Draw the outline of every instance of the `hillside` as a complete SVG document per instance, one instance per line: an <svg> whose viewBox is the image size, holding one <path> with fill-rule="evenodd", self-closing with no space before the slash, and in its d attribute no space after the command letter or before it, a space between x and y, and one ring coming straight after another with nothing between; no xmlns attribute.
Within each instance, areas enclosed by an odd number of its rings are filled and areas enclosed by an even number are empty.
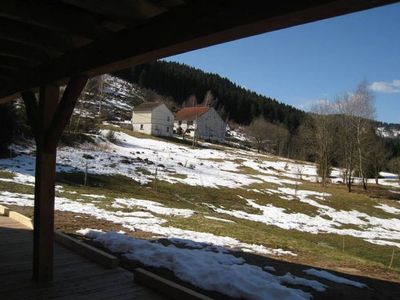
<svg viewBox="0 0 400 300"><path fill-rule="evenodd" d="M400 196L398 180L391 174L383 174L378 187L371 181L370 195L359 190L349 195L341 183L341 170L333 170L331 184L324 188L316 182L318 178L314 164L220 146L211 148L207 143L197 149L155 138L137 135L114 125L105 127L97 135L89 135L93 143L59 149L56 197L56 226L72 234L79 233L101 244L112 252L126 255L129 259L154 268L163 267L170 271L172 275L195 286L203 274L210 274L216 285L203 284L201 288L223 294L232 279L237 281L231 297L245 297L257 279L273 285L260 285L251 299L266 299L272 289L280 290L283 299L310 299L311 295L316 299L335 299L343 289L347 299L384 299L395 292L395 286L365 276L400 282L400 262L397 250L400 246ZM34 149L29 142L13 146L14 157L0 160L0 202L28 215L32 215L34 171ZM334 270L342 273L323 273L316 268ZM88 169L88 185L83 185L86 165ZM116 134L112 141L107 139L109 130L113 130ZM322 273L335 280L323 279ZM393 248L397 252L391 262Z"/></svg>
<svg viewBox="0 0 400 300"><path fill-rule="evenodd" d="M138 264L205 292L218 299L237 298L265 300L274 292L279 293L281 299L389 299L395 295L400 281L400 184L395 174L381 173L378 186L370 178L368 191L362 191L359 178L355 178L354 193L348 193L342 182L343 169L333 168L327 187L321 186L315 164L247 150L242 150L201 142L195 150L178 139L164 139L142 135L131 131L124 123L129 122L133 105L148 100L150 91L106 74L101 100L89 88L79 102L69 129L73 131L78 121L99 119L97 129L89 126L81 134L86 138L71 145L64 144L59 148L57 157L56 220L57 228L80 237L123 257L122 263L127 269ZM6 158L0 158L0 203L27 215L32 216L35 151L32 140L20 138L14 142ZM212 278L200 286L203 277ZM86 186L84 182L86 168L88 172Z"/></svg>
<svg viewBox="0 0 400 300"><path fill-rule="evenodd" d="M116 73L116 75L138 84L143 87L153 90L162 95L170 97L179 105L183 105L185 101L194 95L198 103L207 102L216 108L224 118L235 122L239 124L248 124L254 119L259 116L263 116L271 122L284 124L292 133L300 123L304 115L304 112L293 107L273 99L256 93L239 86L228 79L215 74L203 72L203 71L186 65L173 62L160 61L156 61L151 63L145 64L126 70Z"/></svg>

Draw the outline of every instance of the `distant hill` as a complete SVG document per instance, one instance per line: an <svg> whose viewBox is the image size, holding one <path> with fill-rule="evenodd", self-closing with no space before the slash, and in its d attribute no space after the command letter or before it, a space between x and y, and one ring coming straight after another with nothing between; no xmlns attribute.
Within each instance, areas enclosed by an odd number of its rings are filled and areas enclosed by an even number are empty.
<svg viewBox="0 0 400 300"><path fill-rule="evenodd" d="M377 133L381 136L387 138L400 138L400 124L393 123L389 123L376 121Z"/></svg>
<svg viewBox="0 0 400 300"><path fill-rule="evenodd" d="M248 124L256 117L261 116L273 123L282 123L293 133L306 113L292 106L280 102L276 100L256 93L239 86L228 79L212 73L207 73L203 71L180 63L161 61L156 61L138 66L114 74L120 77L165 96L172 97L174 102L181 106L189 99L202 103L206 102L215 108L221 114L223 118L241 124Z"/></svg>

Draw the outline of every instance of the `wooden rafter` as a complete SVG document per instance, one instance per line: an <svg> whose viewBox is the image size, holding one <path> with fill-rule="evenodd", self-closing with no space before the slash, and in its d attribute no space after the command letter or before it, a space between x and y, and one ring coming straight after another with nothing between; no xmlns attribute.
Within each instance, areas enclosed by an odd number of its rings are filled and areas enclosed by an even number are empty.
<svg viewBox="0 0 400 300"><path fill-rule="evenodd" d="M44 142L44 147L47 149L51 149L56 147L58 143L60 137L63 131L71 116L77 100L81 92L85 86L88 79L88 76L78 76L71 79L67 85L53 118L48 129L46 133L46 139Z"/></svg>
<svg viewBox="0 0 400 300"><path fill-rule="evenodd" d="M10 67L13 69L22 69L26 68L30 66L29 62L23 59L15 57L11 57L7 55L2 55L0 51L0 66Z"/></svg>
<svg viewBox="0 0 400 300"><path fill-rule="evenodd" d="M3 18L0 18L0 38L6 40L21 44L30 46L50 54L60 54L70 49L81 46L90 42L81 38L61 34L48 29L35 26L31 26L15 21Z"/></svg>
<svg viewBox="0 0 400 300"><path fill-rule="evenodd" d="M40 1L5 0L1 1L0 17L17 21L23 23L42 27L53 30L84 37L94 39L104 36L109 32L103 25L102 27L101 19L87 12L67 6L63 6L59 4Z"/></svg>
<svg viewBox="0 0 400 300"><path fill-rule="evenodd" d="M26 45L7 40L1 39L0 37L0 55L23 59L29 62L34 65L34 64L38 64L43 63L49 60L50 56L44 51L39 50L34 47L30 47Z"/></svg>
<svg viewBox="0 0 400 300"><path fill-rule="evenodd" d="M368 8L390 3L397 2L393 0L333 0L299 1L295 0L281 1L249 1L232 0L228 1L191 1L189 5L175 7L172 11L144 21L138 25L118 32L54 59L48 63L40 66L31 72L23 72L14 84L0 90L0 98L13 94L21 90L33 88L47 82L52 82L63 79L71 74L85 74L91 76L113 71L160 58L207 46L240 38L251 35L283 28Z"/></svg>
<svg viewBox="0 0 400 300"><path fill-rule="evenodd" d="M154 17L167 11L166 8L151 1L147 0L118 0L119 2L117 6L113 1L106 0L61 0L62 2L71 4L77 7L83 8L85 10L94 12L100 15L105 16L113 20L120 22L124 24L130 24L138 20L143 20Z"/></svg>

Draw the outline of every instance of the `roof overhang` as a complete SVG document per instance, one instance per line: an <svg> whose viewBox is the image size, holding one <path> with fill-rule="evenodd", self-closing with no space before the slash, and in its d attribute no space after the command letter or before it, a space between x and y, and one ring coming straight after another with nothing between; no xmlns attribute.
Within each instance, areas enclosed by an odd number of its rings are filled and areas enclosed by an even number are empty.
<svg viewBox="0 0 400 300"><path fill-rule="evenodd" d="M58 0L50 2L13 0L3 0L1 4L0 19L0 103L8 101L18 96L21 91L34 89L44 84L64 84L69 77L81 74L93 76L126 68L134 65L204 47L262 33L354 12L396 2L392 0L321 0L312 1L284 0L279 1L201 0L121 0L117 2L102 0Z"/></svg>

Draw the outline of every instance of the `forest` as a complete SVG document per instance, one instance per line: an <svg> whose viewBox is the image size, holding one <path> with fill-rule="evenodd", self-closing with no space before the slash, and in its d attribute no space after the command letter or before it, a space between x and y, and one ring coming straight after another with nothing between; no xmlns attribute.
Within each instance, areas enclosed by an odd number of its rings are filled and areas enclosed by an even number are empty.
<svg viewBox="0 0 400 300"><path fill-rule="evenodd" d="M209 105L215 107L228 124L230 129L227 133L227 142L234 146L237 142L230 132L242 133L246 138L240 142L240 146L253 148L260 152L268 152L279 156L315 162L323 185L328 182L332 168L339 167L343 169L343 181L351 192L355 177L361 178L363 187L367 188L367 178L374 178L378 184L380 171L387 171L400 174L400 138L391 137L386 133L398 130L398 124L388 124L375 121L374 95L368 88L368 84L363 82L354 90L337 97L334 102L323 100L315 103L309 112L305 112L267 97L245 89L230 81L215 74L206 73L197 69L176 63L157 61L119 72L118 76L131 81L144 96L139 101L152 101L161 98L174 111L185 105ZM23 106L10 104L0 105L0 155L8 156L8 146L16 136L28 133ZM104 85L100 76L89 80L82 97L90 95L101 102L100 98L105 96L101 90ZM70 126L79 127L80 137L96 127L96 122L101 122L105 116L99 116L93 119L77 117L78 123L70 121ZM124 100L131 105L129 97ZM383 134L378 129L384 130ZM111 116L111 120L117 116Z"/></svg>
<svg viewBox="0 0 400 300"><path fill-rule="evenodd" d="M261 116L268 121L275 124L282 124L292 133L296 130L305 115L304 112L294 107L280 102L276 100L256 93L239 86L228 79L215 74L203 72L203 71L186 65L174 62L159 61L155 61L124 70L114 74L120 77L165 96L172 97L175 102L181 106L189 99L195 99L198 105L206 102L217 110L224 119L239 124L248 125L256 118Z"/></svg>

